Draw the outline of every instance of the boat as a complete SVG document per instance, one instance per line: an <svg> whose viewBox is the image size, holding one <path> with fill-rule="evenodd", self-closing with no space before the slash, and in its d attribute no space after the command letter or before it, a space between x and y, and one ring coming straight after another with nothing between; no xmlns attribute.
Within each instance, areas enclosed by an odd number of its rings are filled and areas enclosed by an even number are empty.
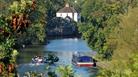
<svg viewBox="0 0 138 77"><path fill-rule="evenodd" d="M33 58L32 59L32 63L45 63L54 64L54 63L59 61L59 58L57 56L53 55L49 55L46 57L36 56Z"/></svg>
<svg viewBox="0 0 138 77"><path fill-rule="evenodd" d="M44 61L45 60L41 57L35 56L37 57L32 58L32 63L43 63Z"/></svg>
<svg viewBox="0 0 138 77"><path fill-rule="evenodd" d="M78 54L74 55L74 53L72 59L72 64L79 67L96 67L96 63L94 59L92 57L88 56L82 56Z"/></svg>

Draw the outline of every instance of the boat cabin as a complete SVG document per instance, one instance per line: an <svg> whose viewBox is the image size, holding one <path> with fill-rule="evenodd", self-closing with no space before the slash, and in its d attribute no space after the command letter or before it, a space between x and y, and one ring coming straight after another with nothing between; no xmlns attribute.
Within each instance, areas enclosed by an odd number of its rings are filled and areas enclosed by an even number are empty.
<svg viewBox="0 0 138 77"><path fill-rule="evenodd" d="M95 67L96 66L96 62L95 61L92 57L88 56L79 56L73 55L72 59L72 63L77 66L82 67Z"/></svg>

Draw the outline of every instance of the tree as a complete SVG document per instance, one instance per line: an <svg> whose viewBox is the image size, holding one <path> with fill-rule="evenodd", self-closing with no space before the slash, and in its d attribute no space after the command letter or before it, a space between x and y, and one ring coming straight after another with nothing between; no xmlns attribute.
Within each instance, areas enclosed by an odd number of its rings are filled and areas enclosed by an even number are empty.
<svg viewBox="0 0 138 77"><path fill-rule="evenodd" d="M75 22L71 19L67 20L60 17L54 17L54 18L50 20L47 24L46 32L47 30L47 35L64 35L62 36L67 35L71 35L76 34L73 32L75 32L77 27L76 26L76 22Z"/></svg>
<svg viewBox="0 0 138 77"><path fill-rule="evenodd" d="M138 35L137 37L138 32L137 30L138 26L137 24L138 20L137 18L138 8L133 8L129 7L128 12L123 15L119 15L119 17L121 20L119 26L114 28L110 35L109 40L108 38L108 42L116 43L116 48L114 49L114 53L112 57L112 61L110 61L110 64L108 68L104 69L101 70L101 75L98 77L106 77L104 76L109 77L137 77L138 75L136 72L138 72L137 63L138 65L137 59L138 61L138 56L137 58L138 52L138 46L137 48L138 44ZM117 41L114 41L115 40Z"/></svg>
<svg viewBox="0 0 138 77"><path fill-rule="evenodd" d="M0 76L5 76L6 74L6 77L11 73L15 73L15 68L14 64L16 63L16 55L19 53L15 50L18 49L24 44L26 45L28 42L32 42L38 40L39 42L43 42L45 38L46 34L45 33L45 29L46 19L45 21L46 15L46 8L44 2L44 0L40 1L30 0L18 0L16 1L10 0L10 3L8 4L13 3L9 6L6 6L2 7L2 13L0 10L0 63L0 74L3 74ZM1 2L6 4L7 0L3 0L5 1L0 1ZM39 6L36 6L37 5ZM20 47L17 47L18 46ZM1 68L2 67L4 68ZM1 73L2 72L4 73Z"/></svg>
<svg viewBox="0 0 138 77"><path fill-rule="evenodd" d="M127 10L123 7L121 7L121 5L118 1L114 3L110 4L105 1L97 0L99 1L95 0L86 0L82 8L82 14L85 19L86 20L82 23L85 23L85 25L81 25L78 26L81 33L85 40L87 40L88 43L91 48L99 53L100 57L108 59L111 58L113 51L111 47L114 47L111 45L107 44L106 39L107 41L106 36L107 38L109 34L115 26L117 26L119 19L117 17L118 14L121 13L122 13L122 11ZM81 29L82 29L84 28L85 31L81 32L80 28ZM85 26L83 27L81 26ZM121 12L120 11L121 9Z"/></svg>

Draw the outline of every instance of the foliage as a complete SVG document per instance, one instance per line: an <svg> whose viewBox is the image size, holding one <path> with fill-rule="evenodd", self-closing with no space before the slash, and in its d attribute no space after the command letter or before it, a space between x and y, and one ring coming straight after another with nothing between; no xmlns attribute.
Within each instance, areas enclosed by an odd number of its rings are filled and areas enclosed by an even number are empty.
<svg viewBox="0 0 138 77"><path fill-rule="evenodd" d="M47 22L46 21L47 13L46 15L47 11L47 8L45 0L38 0L40 1L36 1L37 7L36 5L36 10L33 15L33 16L30 17L33 17L34 16L35 17L31 19L35 22L34 23L33 25L32 23L32 29L34 25L35 30L36 35L35 33L35 35L38 40L38 41L43 42L46 37L46 32L45 34L46 30L45 32L46 24ZM33 20L35 19L36 21Z"/></svg>
<svg viewBox="0 0 138 77"><path fill-rule="evenodd" d="M88 19L90 15L93 11L95 11L99 9L101 9L103 2L103 0L86 0L88 1L84 1L84 3L82 7L82 13L81 11L82 16L83 16L86 18L84 19Z"/></svg>
<svg viewBox="0 0 138 77"><path fill-rule="evenodd" d="M67 20L60 17L54 17L54 18L50 20L47 24L47 29L46 27L47 35L55 35L53 34L60 35L71 35L75 34L73 33L76 29L76 23L71 19L69 19Z"/></svg>
<svg viewBox="0 0 138 77"><path fill-rule="evenodd" d="M25 77L45 77L41 74L43 73L30 72L26 72L25 75Z"/></svg>
<svg viewBox="0 0 138 77"><path fill-rule="evenodd" d="M138 65L137 67L138 61L137 63L138 57L137 58L138 52L138 50L137 52L138 48L137 46L138 42L138 35L137 37L138 31L137 33L138 23L137 25L138 20L137 18L138 8L133 8L133 10L130 6L127 14L126 12L124 15L121 15L119 16L121 20L119 26L114 28L112 33L111 31L110 37L113 37L114 39L109 38L108 41L112 41L112 43L116 43L117 41L117 46L115 50L114 51L113 58L112 56L112 61L110 61L110 64L108 68L104 69L103 68L100 74L99 77L106 77L104 76L109 77L137 77L138 75L136 72L138 72ZM116 42L113 41L116 40Z"/></svg>
<svg viewBox="0 0 138 77"><path fill-rule="evenodd" d="M49 71L48 73L48 77L57 77L57 74L56 76L55 72L51 72Z"/></svg>
<svg viewBox="0 0 138 77"><path fill-rule="evenodd" d="M0 33L0 37L1 35L0 40L0 59L4 58L5 57L10 57L11 55L10 54L13 49L12 48L14 44L14 38L12 38L10 34L11 32L10 31L10 27L8 27L8 23L6 22L5 18L1 16L0 19L0 30L1 28Z"/></svg>
<svg viewBox="0 0 138 77"><path fill-rule="evenodd" d="M86 0L82 8L82 12L81 12L84 19L84 21L83 22L78 24L79 30L81 34L82 32L82 37L87 41L90 47L98 52L98 58L101 60L105 59L108 60L109 63L105 63L109 66L107 67L99 69L101 70L98 76L99 77L137 77L137 73L136 75L137 69L137 57L136 57L138 53L137 52L138 48L137 50L138 43L137 40L137 35L138 35L137 31L138 25L137 27L138 22L137 17L137 0L93 0Z"/></svg>
<svg viewBox="0 0 138 77"><path fill-rule="evenodd" d="M56 12L61 8L65 6L64 5L65 0L46 0L46 4L45 4L47 8L47 21L51 20L52 18L56 16Z"/></svg>
<svg viewBox="0 0 138 77"><path fill-rule="evenodd" d="M46 20L45 22L46 13L45 15L46 11L46 8L44 4L44 1L38 1L32 0L34 1L28 0L30 1L26 0L20 0L22 1L17 1L13 2L13 4L9 7L11 8L9 8L12 13L11 16L13 16L8 18L12 18L11 22L12 22L11 26L13 27L14 32L16 36L15 35L16 41L16 45L18 46L20 46L15 48L17 48L21 47L22 45L20 44L24 44L27 45L32 43L33 42L38 41L43 42L45 38L46 34L45 33L45 28ZM42 6L37 6L37 5L41 5Z"/></svg>
<svg viewBox="0 0 138 77"><path fill-rule="evenodd" d="M2 11L0 13L0 62L4 63L4 71L7 71L6 73L8 73L7 68L8 70L9 68L10 67L6 67L10 64L14 64L16 61L16 55L18 55L18 53L16 49L19 49L22 45L23 44L28 45L26 44L31 44L32 42L37 40L38 41L43 42L45 38L46 34L45 33L45 29L46 19L45 21L46 13L46 8L44 2L44 0L39 2L40 1L30 0L21 0L13 1L15 0L10 0L8 4L5 2L8 2L8 0L3 0L5 1L0 1L1 2L8 5L1 7L0 7ZM35 6L38 5L40 6ZM3 75L4 76L5 72ZM4 14L5 12L5 16Z"/></svg>
<svg viewBox="0 0 138 77"><path fill-rule="evenodd" d="M128 8L129 6L133 6L133 2L135 2L136 1L132 1L130 2L126 0L127 1L117 0L119 1L113 0L114 1L108 0L86 0L88 1L84 1L84 3L82 7L81 13L84 19L83 22L78 24L79 30L81 34L82 32L82 37L86 40L91 48L99 53L99 57L106 59L111 59L111 57L113 53L113 51L116 47L116 43L113 44L112 41L108 42L108 38L112 38L113 37L109 37L110 32L112 32L115 27L119 25L120 19L118 17L119 14L123 14L128 12ZM135 3L134 6L136 7ZM114 41L116 41L115 39Z"/></svg>
<svg viewBox="0 0 138 77"><path fill-rule="evenodd" d="M8 24L6 18L3 16L1 16L0 19L0 63L4 64L2 66L2 68L0 68L1 69L3 70L1 72L3 73L0 73L2 77L3 76L7 76L8 71L9 69L8 65L13 63L14 65L15 61L15 56L18 55L13 53L14 48L13 47L15 44L15 38L13 38L12 34L11 29ZM12 76L14 76L14 74L9 74ZM17 51L16 52L17 54Z"/></svg>
<svg viewBox="0 0 138 77"><path fill-rule="evenodd" d="M118 19L117 17L118 13L120 10L120 8L122 12L123 11L127 9L122 9L126 6L122 7L121 8L121 4L118 3L118 2L110 4L106 3L106 1L96 0L90 1L92 0L88 0L87 2L86 0L82 8L82 14L85 19L83 23L78 26L79 27L79 31L81 32L84 39L87 40L88 43L90 47L94 50L98 51L98 52L101 56L103 58L109 59L111 57L113 49L109 47L114 47L111 45L107 44L106 40L106 36L107 38L109 34L112 30L118 23ZM83 30L84 27L84 31L80 31ZM91 5L92 4L94 5Z"/></svg>
<svg viewBox="0 0 138 77"><path fill-rule="evenodd" d="M74 77L74 72L72 67L68 65L66 66L60 66L57 68L57 72L59 72L61 76L62 77Z"/></svg>

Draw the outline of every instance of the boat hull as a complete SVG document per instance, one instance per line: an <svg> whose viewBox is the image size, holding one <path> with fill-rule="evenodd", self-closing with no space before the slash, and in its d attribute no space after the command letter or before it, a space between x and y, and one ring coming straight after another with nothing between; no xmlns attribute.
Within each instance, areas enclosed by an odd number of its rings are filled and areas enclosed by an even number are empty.
<svg viewBox="0 0 138 77"><path fill-rule="evenodd" d="M86 63L82 62L84 63L80 62L77 62L76 65L80 67L93 67L94 63L88 63L84 62Z"/></svg>

